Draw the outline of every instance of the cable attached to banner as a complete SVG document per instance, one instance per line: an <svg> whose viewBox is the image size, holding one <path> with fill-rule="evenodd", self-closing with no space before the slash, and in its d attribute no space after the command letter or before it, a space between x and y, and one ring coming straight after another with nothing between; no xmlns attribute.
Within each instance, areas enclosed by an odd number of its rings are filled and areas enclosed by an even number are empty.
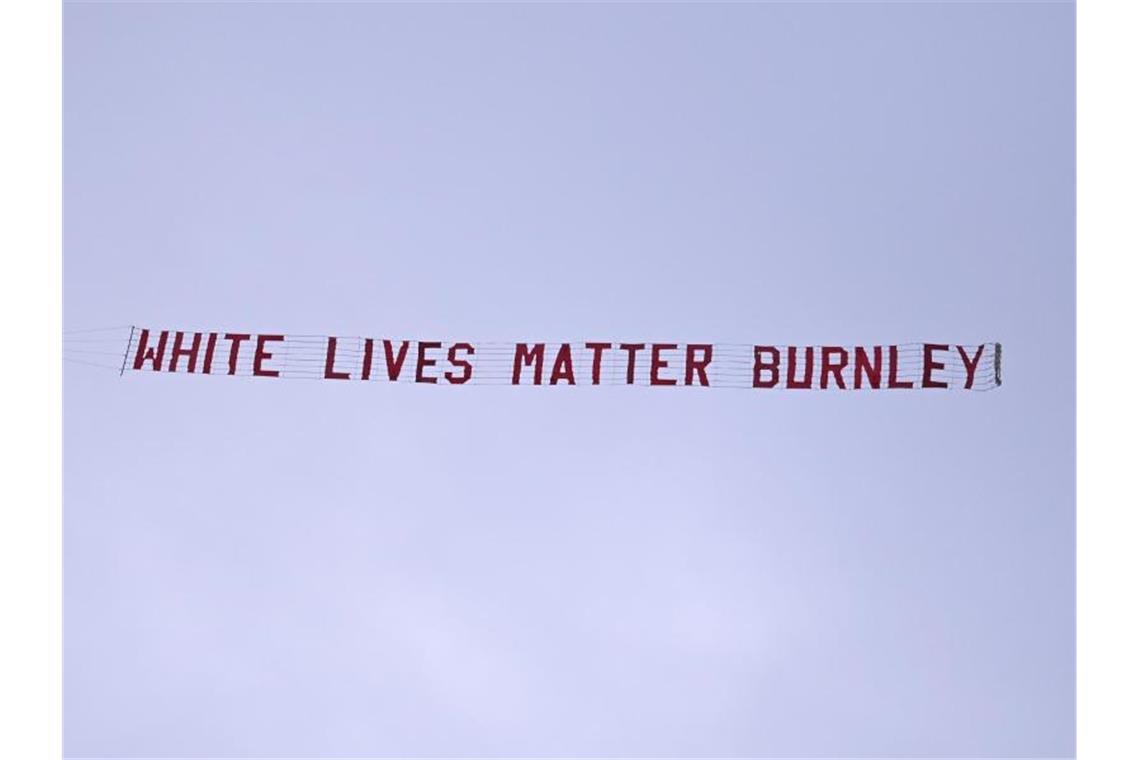
<svg viewBox="0 0 1140 760"><path fill-rule="evenodd" d="M415 383L434 385L490 384L551 386L610 385L810 390L956 389L989 390L1001 386L1001 343L909 343L861 345L801 345L607 341L601 340L520 342L510 343L208 331L156 330L131 326L67 332L63 340L65 361L118 370L120 374L143 372L267 378ZM128 331L127 335L99 336L99 332Z"/></svg>

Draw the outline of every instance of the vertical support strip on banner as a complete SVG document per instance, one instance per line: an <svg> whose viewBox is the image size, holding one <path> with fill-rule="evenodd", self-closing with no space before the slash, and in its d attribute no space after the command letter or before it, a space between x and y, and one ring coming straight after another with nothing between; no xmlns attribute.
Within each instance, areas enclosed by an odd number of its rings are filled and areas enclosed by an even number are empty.
<svg viewBox="0 0 1140 760"><path fill-rule="evenodd" d="M994 364L995 380L996 386L1001 386L1002 384L1001 370L1002 354L1002 344L999 342L995 342L995 360Z"/></svg>
<svg viewBox="0 0 1140 760"><path fill-rule="evenodd" d="M135 326L131 325L130 335L128 339L128 343L124 351L124 355L120 371L120 377L124 375L125 369L131 346L133 342L133 335L135 330Z"/></svg>

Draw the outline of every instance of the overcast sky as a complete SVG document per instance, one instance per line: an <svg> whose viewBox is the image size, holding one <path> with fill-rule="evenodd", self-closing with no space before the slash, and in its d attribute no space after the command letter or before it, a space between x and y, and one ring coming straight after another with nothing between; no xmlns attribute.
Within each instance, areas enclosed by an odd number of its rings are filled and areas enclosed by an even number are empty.
<svg viewBox="0 0 1140 760"><path fill-rule="evenodd" d="M1074 751L1073 6L1039 3L661 5L73 4L66 5L65 321L69 329L116 325L470 340L561 339L802 344L1003 341L1005 386L992 392L830 394L706 389L454 387L132 375L69 363L65 375L66 751L70 756L567 755L1068 755Z"/></svg>

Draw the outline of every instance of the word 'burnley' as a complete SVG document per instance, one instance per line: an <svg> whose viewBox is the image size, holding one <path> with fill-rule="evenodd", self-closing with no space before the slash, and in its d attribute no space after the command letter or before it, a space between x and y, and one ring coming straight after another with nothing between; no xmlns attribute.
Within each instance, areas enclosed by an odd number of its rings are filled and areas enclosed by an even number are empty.
<svg viewBox="0 0 1140 760"><path fill-rule="evenodd" d="M176 373L449 384L709 386L798 389L989 389L1001 385L1001 345L997 343L920 343L859 346L797 346L688 343L569 342L501 343L451 342L214 332L132 330L122 369Z"/></svg>

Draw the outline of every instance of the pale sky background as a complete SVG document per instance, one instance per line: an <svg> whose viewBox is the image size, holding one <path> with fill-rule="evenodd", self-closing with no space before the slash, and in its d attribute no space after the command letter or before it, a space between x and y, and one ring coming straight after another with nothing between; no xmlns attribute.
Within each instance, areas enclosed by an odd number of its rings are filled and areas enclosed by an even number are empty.
<svg viewBox="0 0 1140 760"><path fill-rule="evenodd" d="M542 338L785 343L1002 340L1005 386L991 393L797 394L710 389L449 387L131 375L68 363L65 378L65 743L68 756L811 755L1070 756L1074 750L1074 84L1072 4L1045 3L613 5L67 4L65 25L65 318L68 329L123 325L481 340Z"/></svg>

